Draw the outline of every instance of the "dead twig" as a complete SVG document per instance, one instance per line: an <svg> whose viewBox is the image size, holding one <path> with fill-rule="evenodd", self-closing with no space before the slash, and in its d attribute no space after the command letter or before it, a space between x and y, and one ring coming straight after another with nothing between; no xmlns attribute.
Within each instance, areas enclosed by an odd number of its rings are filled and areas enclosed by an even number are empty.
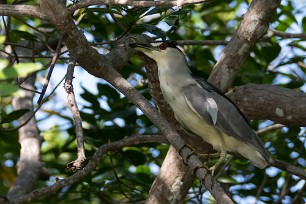
<svg viewBox="0 0 306 204"><path fill-rule="evenodd" d="M41 94L37 102L40 105L42 101L48 86L53 70L60 53L61 45L62 45L63 37L61 36L58 42L55 53L52 59L49 71L44 83L41 93Z"/></svg>
<svg viewBox="0 0 306 204"><path fill-rule="evenodd" d="M65 90L67 94L67 97L70 110L73 116L75 126L77 145L77 159L67 164L67 166L66 171L70 172L74 172L82 168L86 159L85 155L84 140L84 135L82 125L82 121L73 90L73 83L72 85L74 69L76 62L76 55L72 54L69 62L66 75L66 79L64 85Z"/></svg>

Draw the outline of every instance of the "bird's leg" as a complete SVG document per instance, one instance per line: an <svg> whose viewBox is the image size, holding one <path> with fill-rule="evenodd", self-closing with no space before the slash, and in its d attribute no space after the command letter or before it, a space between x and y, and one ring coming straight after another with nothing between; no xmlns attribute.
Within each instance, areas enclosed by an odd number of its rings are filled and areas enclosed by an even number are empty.
<svg viewBox="0 0 306 204"><path fill-rule="evenodd" d="M208 169L207 165L206 165L209 159L214 158L219 158L220 157L220 153L218 151L217 153L207 154L203 154L199 153L197 154L200 159L203 158L205 158L206 159L203 165L207 168L205 169Z"/></svg>
<svg viewBox="0 0 306 204"><path fill-rule="evenodd" d="M217 153L207 154L199 154L197 155L201 158L208 158L206 159L215 158L219 158L220 157L220 153L218 151Z"/></svg>
<svg viewBox="0 0 306 204"><path fill-rule="evenodd" d="M216 164L214 164L211 168L210 166L209 171L211 171L211 175L213 176L214 175L214 171L218 168L219 165L223 163L225 159L227 154L225 150L223 149L221 149L220 156L220 157Z"/></svg>

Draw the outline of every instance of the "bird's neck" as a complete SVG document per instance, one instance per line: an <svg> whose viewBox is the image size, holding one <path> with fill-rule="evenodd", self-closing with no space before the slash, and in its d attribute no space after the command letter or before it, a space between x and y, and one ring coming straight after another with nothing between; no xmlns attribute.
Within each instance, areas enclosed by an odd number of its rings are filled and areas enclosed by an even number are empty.
<svg viewBox="0 0 306 204"><path fill-rule="evenodd" d="M161 83L166 83L170 85L171 86L176 86L177 83L184 84L188 85L189 84L194 82L189 67L188 67L185 59L177 59L174 61L162 60L158 60L157 62L159 79Z"/></svg>

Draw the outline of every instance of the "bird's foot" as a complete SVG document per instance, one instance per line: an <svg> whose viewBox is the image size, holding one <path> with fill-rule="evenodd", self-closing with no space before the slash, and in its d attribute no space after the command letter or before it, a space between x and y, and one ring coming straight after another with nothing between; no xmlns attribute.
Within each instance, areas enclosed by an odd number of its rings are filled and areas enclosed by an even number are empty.
<svg viewBox="0 0 306 204"><path fill-rule="evenodd" d="M225 159L227 154L225 150L222 149L220 153L217 154L219 154L219 158L217 162L211 167L209 169L211 175L213 176L216 169L223 163Z"/></svg>
<svg viewBox="0 0 306 204"><path fill-rule="evenodd" d="M199 158L203 158L207 159L216 158L220 157L220 153L218 151L217 153L207 154L198 154Z"/></svg>

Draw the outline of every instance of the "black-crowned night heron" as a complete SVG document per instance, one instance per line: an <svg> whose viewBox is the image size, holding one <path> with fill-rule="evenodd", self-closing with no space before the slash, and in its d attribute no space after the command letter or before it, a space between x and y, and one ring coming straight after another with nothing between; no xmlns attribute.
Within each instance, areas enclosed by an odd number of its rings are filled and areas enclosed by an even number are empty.
<svg viewBox="0 0 306 204"><path fill-rule="evenodd" d="M213 172L223 162L226 156L226 152L233 152L238 153L252 161L254 165L262 169L266 167L272 160L256 133L250 126L248 121L236 105L218 89L209 83L193 75L188 66L185 56L179 48L172 42L167 42L144 44L131 43L130 47L137 49L156 61L158 68L158 73L161 89L165 99L171 107L176 118L185 129L201 137L205 141L213 146L216 151L220 152L220 158L216 164L209 169Z"/></svg>

